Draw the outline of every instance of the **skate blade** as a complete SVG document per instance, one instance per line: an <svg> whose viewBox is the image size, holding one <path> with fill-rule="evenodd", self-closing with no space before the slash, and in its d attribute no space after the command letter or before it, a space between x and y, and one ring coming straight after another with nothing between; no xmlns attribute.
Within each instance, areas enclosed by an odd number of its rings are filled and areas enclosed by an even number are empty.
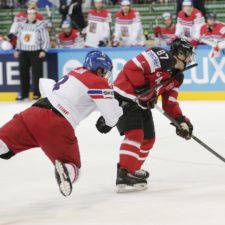
<svg viewBox="0 0 225 225"><path fill-rule="evenodd" d="M116 191L117 193L121 193L136 192L146 190L148 188L146 183L138 183L140 184L136 184L132 186L129 186L125 184L121 184L117 185L117 189Z"/></svg>
<svg viewBox="0 0 225 225"><path fill-rule="evenodd" d="M62 194L66 197L70 195L72 191L72 189L68 180L67 180L68 178L66 174L65 175L63 167L61 163L62 162L60 162L56 160L55 162L55 166L56 170L59 175L60 179L60 182L59 187Z"/></svg>

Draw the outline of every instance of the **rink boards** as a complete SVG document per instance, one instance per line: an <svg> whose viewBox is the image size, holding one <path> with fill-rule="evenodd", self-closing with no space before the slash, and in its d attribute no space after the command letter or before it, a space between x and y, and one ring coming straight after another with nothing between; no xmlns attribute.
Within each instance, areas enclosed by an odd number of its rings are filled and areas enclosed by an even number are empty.
<svg viewBox="0 0 225 225"><path fill-rule="evenodd" d="M222 51L218 58L212 59L208 56L211 48L207 46L199 46L196 51L195 60L199 65L186 72L184 82L181 88L180 97L181 100L225 100L225 55ZM69 71L75 67L82 65L86 54L91 49L55 49L49 50L46 60L44 63L44 76L57 80L59 79ZM13 57L13 51L6 51L4 52L0 51L0 101L9 101L14 100L16 95L19 90L19 79L18 62ZM141 47L137 48L100 48L112 58L113 62L113 75L112 79L115 79L118 73L126 62L130 59L134 57L146 48Z"/></svg>

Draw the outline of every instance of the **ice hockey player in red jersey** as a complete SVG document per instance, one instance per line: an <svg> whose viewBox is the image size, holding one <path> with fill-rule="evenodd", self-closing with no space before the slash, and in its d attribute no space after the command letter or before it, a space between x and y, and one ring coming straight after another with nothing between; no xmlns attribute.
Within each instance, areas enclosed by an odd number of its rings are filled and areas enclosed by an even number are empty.
<svg viewBox="0 0 225 225"><path fill-rule="evenodd" d="M88 16L88 25L86 29L86 37L85 46L88 47L105 47L109 44L110 36L110 32L111 14L108 10L104 9L104 5L103 0L94 0L95 8L89 11Z"/></svg>
<svg viewBox="0 0 225 225"><path fill-rule="evenodd" d="M58 183L60 191L64 196L69 196L72 191L72 183L77 179L81 165L80 156L77 138L75 132L78 124L95 110L99 110L102 115L98 120L96 126L101 133L106 133L117 123L118 119L122 114L122 110L119 106L118 101L114 98L113 91L109 86L106 78L112 69L112 61L107 55L99 51L92 51L87 54L83 67L76 68L70 72L57 82L53 80L44 78L40 79L40 90L43 98L34 103L31 107L20 113L15 115L10 121L0 128L0 158L5 159L9 159L13 156L26 150L36 147L40 147L55 166L55 171L56 179Z"/></svg>
<svg viewBox="0 0 225 225"><path fill-rule="evenodd" d="M180 38L185 38L192 43L193 46L196 46L198 42L197 42L196 38L196 34L198 33L200 28L204 23L205 22L204 18L202 14L198 9L194 8L191 0L184 0L182 4L182 9L178 14L177 18L176 31L176 36Z"/></svg>
<svg viewBox="0 0 225 225"><path fill-rule="evenodd" d="M155 132L151 109L157 101L158 96L162 96L162 104L164 111L177 121L180 125L182 129L176 129L176 133L187 140L191 138L193 127L189 119L182 113L177 99L179 90L184 78L184 74L175 75L184 69L186 65L192 62L193 48L187 40L178 38L171 43L170 52L160 47L152 47L143 52L126 63L124 67L114 82L114 90L115 96L123 109L123 115L119 120L117 127L121 135L124 135L125 137L120 147L120 157L118 167L116 184L119 192L127 191L128 187L135 190L142 190L147 188L147 180L149 173L141 168L154 144L155 140ZM146 94L145 94L148 90L152 90ZM153 88L157 85L157 88Z"/></svg>
<svg viewBox="0 0 225 225"><path fill-rule="evenodd" d="M58 35L57 40L59 49L60 48L78 48L83 47L82 44L79 33L79 31L73 28L70 22L71 21L64 20L61 26L62 30Z"/></svg>
<svg viewBox="0 0 225 225"><path fill-rule="evenodd" d="M155 40L155 46L165 46L170 45L171 42L176 38L175 33L176 27L174 23L173 22L172 14L168 12L166 12L162 14L163 22L165 26L155 26L154 28Z"/></svg>
<svg viewBox="0 0 225 225"><path fill-rule="evenodd" d="M198 38L200 43L206 44L211 46L212 48L208 57L215 58L219 56L222 49L225 49L225 24L218 21L217 22L216 14L214 13L210 13L208 14L207 15L207 23L203 25L202 26L200 29L199 36Z"/></svg>

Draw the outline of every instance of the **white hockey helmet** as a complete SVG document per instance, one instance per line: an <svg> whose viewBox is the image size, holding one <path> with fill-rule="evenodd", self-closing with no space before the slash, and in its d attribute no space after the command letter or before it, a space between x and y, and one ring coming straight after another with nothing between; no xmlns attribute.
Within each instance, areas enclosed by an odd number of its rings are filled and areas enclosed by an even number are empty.
<svg viewBox="0 0 225 225"><path fill-rule="evenodd" d="M71 28L72 26L71 27L71 22L68 20L64 20L61 26L61 28Z"/></svg>
<svg viewBox="0 0 225 225"><path fill-rule="evenodd" d="M162 14L162 18L165 20L170 18L171 20L172 18L172 14L170 12L166 12Z"/></svg>
<svg viewBox="0 0 225 225"><path fill-rule="evenodd" d="M121 2L121 6L126 6L131 5L131 2L128 0L122 0Z"/></svg>
<svg viewBox="0 0 225 225"><path fill-rule="evenodd" d="M191 0L184 0L182 4L182 6L193 6L193 4Z"/></svg>

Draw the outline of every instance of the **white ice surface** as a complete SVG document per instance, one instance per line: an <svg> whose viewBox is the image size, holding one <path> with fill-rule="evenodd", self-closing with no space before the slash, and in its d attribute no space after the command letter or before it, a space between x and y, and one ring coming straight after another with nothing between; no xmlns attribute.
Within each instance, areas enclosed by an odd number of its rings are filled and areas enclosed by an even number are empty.
<svg viewBox="0 0 225 225"><path fill-rule="evenodd" d="M114 225L225 225L225 164L193 140L187 142L175 135L175 130L169 123L167 119L158 112L154 111L154 117L157 136L157 141L149 157L143 167L150 171L149 187L146 191L135 193L119 194L115 193L116 164L118 160L119 145L122 139L118 134L116 129L105 135L98 133L94 125L99 114L95 113L80 124L76 131L79 141L82 163L82 169L80 179L74 186L72 195L67 198L60 195L54 176L54 167L39 148L26 151L7 161L0 159L0 225ZM216 102L181 102L182 111L191 119L194 126L194 134L220 154L225 156L225 101L220 101ZM31 103L0 103L0 127L16 113L28 107Z"/></svg>

